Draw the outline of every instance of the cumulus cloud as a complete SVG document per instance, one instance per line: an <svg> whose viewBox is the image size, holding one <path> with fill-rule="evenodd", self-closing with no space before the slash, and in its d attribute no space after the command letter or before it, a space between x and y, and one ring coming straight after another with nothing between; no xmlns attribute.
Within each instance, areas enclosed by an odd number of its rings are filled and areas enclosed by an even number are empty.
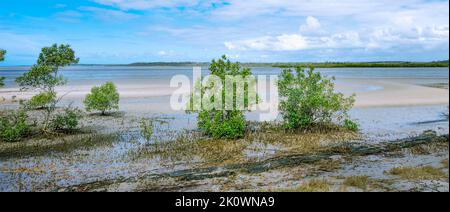
<svg viewBox="0 0 450 212"><path fill-rule="evenodd" d="M398 49L414 49L419 52L423 49L434 49L439 52L443 49L448 49L449 38L448 1L410 0L377 0L313 0L220 0L91 0L98 3L118 8L122 10L151 10L157 8L174 8L181 7L198 12L200 19L211 21L214 25L199 25L189 28L185 27L179 28L173 27L169 33L173 36L184 39L188 42L198 42L213 47L214 42L221 44L227 50L237 54L241 51L259 51L265 54L269 51L281 52L312 51L333 52L333 53L354 51L365 52L389 51L396 49L392 54L401 54ZM229 27L225 30L216 26Z"/></svg>
<svg viewBox="0 0 450 212"><path fill-rule="evenodd" d="M331 50L332 49L360 49L364 50L385 49L400 47L419 47L426 48L437 47L440 45L448 46L449 34L449 28L448 24L438 25L418 25L414 18L408 17L396 18L386 24L370 28L366 27L362 28L344 30L339 32L327 31L322 25L318 19L311 16L306 18L305 24L302 24L298 33L290 34L283 34L276 36L266 36L225 42L224 45L229 50L279 51L295 51L317 49ZM313 33L318 31L322 33Z"/></svg>
<svg viewBox="0 0 450 212"><path fill-rule="evenodd" d="M316 17L308 16L306 20L306 24L300 26L300 32L304 33L313 32L319 30L321 28L321 24L318 19L314 18Z"/></svg>
<svg viewBox="0 0 450 212"><path fill-rule="evenodd" d="M304 37L298 34L283 34L283 35L271 37L272 36L266 36L253 39L242 40L234 42L225 42L225 46L230 50L256 50L285 51L289 51L302 50L307 48L308 46L307 42Z"/></svg>

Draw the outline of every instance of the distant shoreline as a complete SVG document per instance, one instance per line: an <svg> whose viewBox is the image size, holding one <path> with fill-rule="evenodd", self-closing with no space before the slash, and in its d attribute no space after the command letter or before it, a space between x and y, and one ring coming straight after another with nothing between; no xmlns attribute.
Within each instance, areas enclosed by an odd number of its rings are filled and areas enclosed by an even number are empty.
<svg viewBox="0 0 450 212"><path fill-rule="evenodd" d="M364 62L323 62L319 63L305 62L292 62L282 63L278 62L274 63L242 63L243 65L253 67L266 67L289 68L301 66L313 66L317 68L350 68L354 67L359 68L387 68L391 67L395 68L408 67L449 67L449 61L447 60L445 61L419 62L395 61ZM152 62L148 63L135 63L123 65L117 65L120 66L207 66L211 63L201 62L203 63L189 62Z"/></svg>
<svg viewBox="0 0 450 212"><path fill-rule="evenodd" d="M318 63L306 62L289 62L283 63L279 62L273 63L242 63L242 65L250 67L265 67L286 68L303 67L312 66L316 68L418 68L441 67L449 67L449 60L443 61L421 62L393 61L365 62L322 62ZM79 64L75 66L116 66L133 67L139 66L146 67L144 66L153 67L172 67L195 66L202 66L204 67L209 66L210 62L137 62L139 63L123 64ZM23 65L17 65L15 66L0 66L0 70L11 67L27 69L31 66Z"/></svg>

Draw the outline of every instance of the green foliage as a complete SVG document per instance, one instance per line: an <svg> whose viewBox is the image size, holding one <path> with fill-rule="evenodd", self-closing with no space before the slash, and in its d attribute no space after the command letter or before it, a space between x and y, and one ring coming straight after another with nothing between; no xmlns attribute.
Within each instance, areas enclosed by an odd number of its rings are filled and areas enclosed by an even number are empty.
<svg viewBox="0 0 450 212"><path fill-rule="evenodd" d="M0 87L1 87L5 86L4 81L6 78L2 76L0 76Z"/></svg>
<svg viewBox="0 0 450 212"><path fill-rule="evenodd" d="M42 49L37 62L37 65L42 66L51 66L54 71L57 71L59 68L67 66L74 64L76 64L79 62L79 58L77 58L76 59L74 50L71 49L70 45L65 45L63 44L58 46L57 44L54 44L50 47L46 47L42 48Z"/></svg>
<svg viewBox="0 0 450 212"><path fill-rule="evenodd" d="M120 97L115 85L111 82L107 82L107 83L99 87L94 87L91 89L91 93L87 95L84 101L84 104L86 108L86 111L90 112L94 110L100 111L104 116L106 112L106 111L113 110L113 109L118 110L119 108L119 101Z"/></svg>
<svg viewBox="0 0 450 212"><path fill-rule="evenodd" d="M343 127L348 130L356 132L359 130L359 124L354 121L353 121L349 119L345 119L343 123Z"/></svg>
<svg viewBox="0 0 450 212"><path fill-rule="evenodd" d="M27 89L32 88L47 92L52 92L56 86L64 85L66 82L62 75L58 75L58 72L53 69L52 66L42 65L33 65L30 70L30 71L17 78L16 81L23 89Z"/></svg>
<svg viewBox="0 0 450 212"><path fill-rule="evenodd" d="M6 53L6 51L2 49L0 49L0 62L3 61L4 61L4 56ZM0 87L3 87L5 85L4 82L4 81L6 78L2 76L0 76Z"/></svg>
<svg viewBox="0 0 450 212"><path fill-rule="evenodd" d="M273 67L286 68L293 68L298 67L313 66L317 68L356 68L354 67L363 68L381 68L414 67L449 67L449 63L448 59L443 61L421 62L404 62L400 61L382 62L335 62L313 63L280 63L272 64Z"/></svg>
<svg viewBox="0 0 450 212"><path fill-rule="evenodd" d="M26 73L22 76L17 78L16 81L21 87L26 88L35 88L40 89L46 91L53 91L55 86L62 85L66 83L62 75L58 75L59 68L67 66L78 63L79 59L75 57L75 53L70 47L69 45L59 45L55 44L50 47L46 47L42 48L41 52L38 59L37 63L33 65L29 72Z"/></svg>
<svg viewBox="0 0 450 212"><path fill-rule="evenodd" d="M46 132L50 126L51 117L55 110L57 104L60 99L56 99L55 86L65 85L66 81L63 76L59 74L59 68L78 63L79 59L75 57L75 52L71 49L69 45L59 45L55 44L50 47L43 47L36 64L31 67L30 71L17 78L16 81L23 89L38 89L41 93L37 96L33 97L29 104L36 107L43 106L45 107L43 132Z"/></svg>
<svg viewBox="0 0 450 212"><path fill-rule="evenodd" d="M154 125L153 120L150 120L142 119L140 123L141 136L148 142L149 141L150 141L154 133Z"/></svg>
<svg viewBox="0 0 450 212"><path fill-rule="evenodd" d="M24 88L37 88L46 91L53 91L55 86L64 85L66 82L62 75L58 75L59 68L79 63L79 59L75 57L75 53L70 47L70 45L59 45L55 44L50 47L46 47L42 48L42 49L37 62L34 66L32 66L31 70L20 77L16 79L17 83Z"/></svg>
<svg viewBox="0 0 450 212"><path fill-rule="evenodd" d="M201 95L203 98L206 93L217 92L221 92L222 100L221 108L215 108L207 111L203 106L198 112L198 127L208 135L217 138L235 139L243 137L246 129L246 122L244 114L245 112L236 107L237 97L237 85L233 83L233 105L232 109L226 108L225 87L222 87L220 91L215 91L208 85L202 85L196 84L197 88L200 87ZM239 76L245 78L252 75L250 68L245 68L239 63L232 63L226 56L222 56L222 58L212 61L209 68L211 75L215 75L222 81L222 85L226 85L226 76ZM249 97L249 88L248 84L245 84L244 89L244 107L248 108L251 104ZM188 108L188 112L193 112L193 99L192 96ZM211 96L211 103L213 104L218 100Z"/></svg>
<svg viewBox="0 0 450 212"><path fill-rule="evenodd" d="M0 62L3 61L4 61L4 56L6 53L6 51L2 49L0 49Z"/></svg>
<svg viewBox="0 0 450 212"><path fill-rule="evenodd" d="M244 115L242 111L236 111L203 111L199 113L198 118L198 127L209 135L215 138L235 139L244 137L246 126L246 121Z"/></svg>
<svg viewBox="0 0 450 212"><path fill-rule="evenodd" d="M24 138L30 133L31 127L27 122L27 117L25 112L23 111L15 111L15 112L0 117L0 141L9 142L15 142L19 141Z"/></svg>
<svg viewBox="0 0 450 212"><path fill-rule="evenodd" d="M25 102L25 107L29 109L43 109L49 107L52 102L56 101L56 93L54 92L42 92L37 95L33 96L30 100Z"/></svg>
<svg viewBox="0 0 450 212"><path fill-rule="evenodd" d="M63 132L68 132L76 130L78 127L80 118L82 117L82 112L79 110L75 108L67 107L68 108L64 109L63 113L58 114L51 120L50 125L53 130Z"/></svg>
<svg viewBox="0 0 450 212"><path fill-rule="evenodd" d="M347 112L353 107L354 101L354 96L346 98L342 93L335 93L333 79L324 78L319 72L314 72L314 68L310 67L309 69L299 67L294 70L290 69L283 70L278 83L278 87L281 99L280 105L280 109L284 122L283 126L287 129L293 129L306 128L310 127L314 124L329 124L336 120L340 125L348 116Z"/></svg>

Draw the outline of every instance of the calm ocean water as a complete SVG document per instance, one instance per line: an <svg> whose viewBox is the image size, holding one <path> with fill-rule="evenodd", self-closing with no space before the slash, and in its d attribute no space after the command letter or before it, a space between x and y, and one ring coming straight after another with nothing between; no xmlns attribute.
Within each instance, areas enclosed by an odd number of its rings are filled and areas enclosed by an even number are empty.
<svg viewBox="0 0 450 212"><path fill-rule="evenodd" d="M75 66L63 69L61 73L69 80L69 84L91 84L98 81L131 82L138 81L168 81L172 77L179 74L183 74L188 76L192 76L192 67L134 67L112 66ZM334 76L338 79L438 79L445 80L449 78L449 68L330 68L326 69L316 69L328 76ZM6 87L15 87L14 79L28 71L22 67L17 68L0 67L0 76L5 76ZM278 75L282 69L267 67L252 68L253 73L259 75ZM207 74L206 68L202 73Z"/></svg>

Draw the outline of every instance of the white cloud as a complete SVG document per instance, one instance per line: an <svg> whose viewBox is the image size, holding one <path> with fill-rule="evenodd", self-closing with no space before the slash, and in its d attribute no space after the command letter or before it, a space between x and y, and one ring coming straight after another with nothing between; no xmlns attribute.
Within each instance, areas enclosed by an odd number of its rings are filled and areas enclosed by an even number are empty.
<svg viewBox="0 0 450 212"><path fill-rule="evenodd" d="M159 51L157 54L161 56L164 56L168 54L166 51Z"/></svg>
<svg viewBox="0 0 450 212"><path fill-rule="evenodd" d="M432 48L437 48L441 45L448 46L449 34L449 26L445 23L441 25L422 23L416 22L416 17L412 17L407 15L397 15L390 20L392 21L373 27L360 27L356 29L344 29L338 32L328 31L326 27L323 27L320 21L312 16L307 16L305 24L301 25L298 33L290 34L282 34L278 36L266 36L225 42L225 47L230 50L281 51L295 51L315 49L322 49L326 50L335 49L360 49L364 50L379 49L387 49L399 47L417 47L429 49Z"/></svg>
<svg viewBox="0 0 450 212"><path fill-rule="evenodd" d="M296 34L285 34L273 37L269 36L260 37L255 39L242 40L234 42L225 42L225 46L230 50L262 50L267 51L265 50L274 51L291 51L302 50L308 48L308 44L303 36Z"/></svg>
<svg viewBox="0 0 450 212"><path fill-rule="evenodd" d="M241 56L238 54L227 54L227 56L226 54L227 58L232 59L237 59Z"/></svg>
<svg viewBox="0 0 450 212"><path fill-rule="evenodd" d="M337 48L365 48L364 42L362 41L361 40L360 34L357 32L345 32L347 33L342 33L334 34L330 36L326 37L321 37L320 39L321 41L317 47L320 48L332 48L336 49Z"/></svg>
<svg viewBox="0 0 450 212"><path fill-rule="evenodd" d="M303 55L313 52L319 57L326 55L337 57L354 54L352 58L359 58L361 52L368 52L373 55L382 54L394 58L414 51L419 52L424 49L434 49L438 57L445 57L443 50L448 50L449 36L449 17L448 1L442 0L376 0L313 0L169 0L90 0L114 8L111 17L123 17L127 19L128 10L140 10L148 12L138 13L143 17L157 10L158 18L151 17L151 30L143 26L139 35L151 37L157 32L167 37L168 43L162 43L156 49L170 49L175 42L181 48L207 47L211 53L222 53L226 48L234 55L240 55L240 59L246 58L250 55L257 59L261 55L270 55L270 59L285 55ZM97 10L97 17L105 20L110 19L103 11ZM151 54L161 56L173 53L167 51L155 52ZM78 15L68 13L66 18ZM219 2L220 6L211 5ZM183 16L187 19L180 21ZM296 54L299 50L303 54ZM239 51L247 51L245 54Z"/></svg>
<svg viewBox="0 0 450 212"><path fill-rule="evenodd" d="M137 17L139 16L132 14L117 10L106 9L94 7L80 7L79 10L84 12L88 12L95 17L103 21L111 21L115 22L120 21L118 22L124 21L128 21Z"/></svg>
<svg viewBox="0 0 450 212"><path fill-rule="evenodd" d="M316 17L308 16L306 20L306 24L300 26L300 32L304 33L313 32L319 30L321 28L321 24L318 19L314 18Z"/></svg>

